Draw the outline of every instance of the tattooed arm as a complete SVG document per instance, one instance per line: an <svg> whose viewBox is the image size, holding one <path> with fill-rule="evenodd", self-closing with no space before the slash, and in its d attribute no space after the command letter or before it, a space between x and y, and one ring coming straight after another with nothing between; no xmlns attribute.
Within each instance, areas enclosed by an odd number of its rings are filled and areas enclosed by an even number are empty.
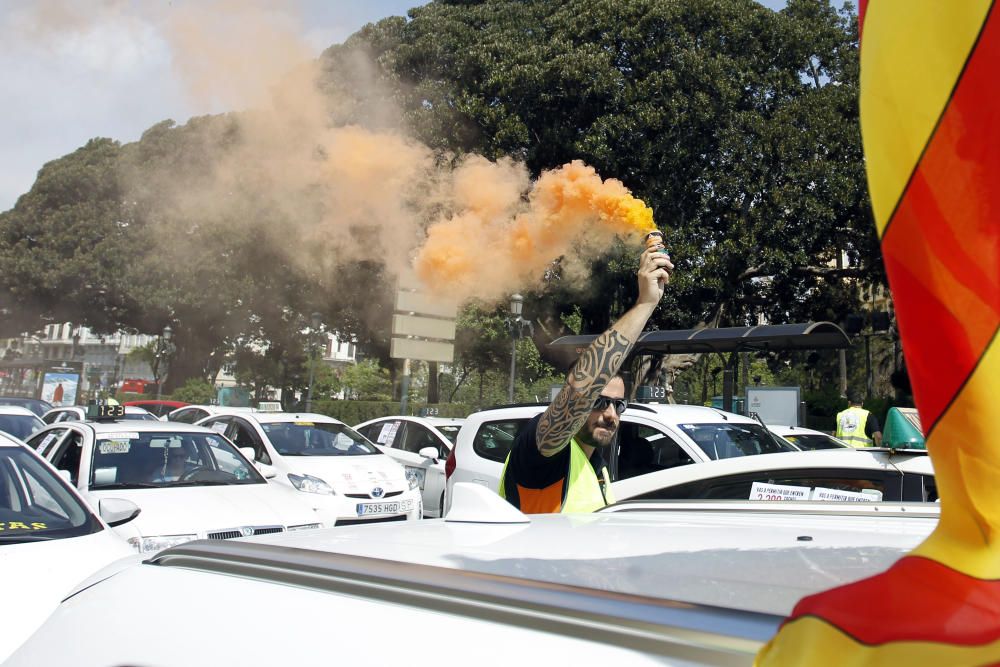
<svg viewBox="0 0 1000 667"><path fill-rule="evenodd" d="M668 258L655 247L645 251L641 257L638 274L639 294L636 304L619 319L610 329L599 336L581 356L566 383L539 420L536 435L538 450L545 457L555 456L565 447L587 419L596 398L621 367L663 294L664 285L669 281L669 272L673 267Z"/></svg>

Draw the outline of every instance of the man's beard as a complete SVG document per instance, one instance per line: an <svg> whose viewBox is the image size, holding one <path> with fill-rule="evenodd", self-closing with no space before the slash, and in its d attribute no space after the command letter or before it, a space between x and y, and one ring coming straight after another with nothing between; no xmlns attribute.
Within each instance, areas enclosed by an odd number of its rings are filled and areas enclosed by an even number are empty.
<svg viewBox="0 0 1000 667"><path fill-rule="evenodd" d="M613 427L602 427L602 431L607 434L606 439L597 436L594 431L586 424L579 432L576 438L579 443L588 445L603 450L608 448L613 440L617 430L617 424Z"/></svg>

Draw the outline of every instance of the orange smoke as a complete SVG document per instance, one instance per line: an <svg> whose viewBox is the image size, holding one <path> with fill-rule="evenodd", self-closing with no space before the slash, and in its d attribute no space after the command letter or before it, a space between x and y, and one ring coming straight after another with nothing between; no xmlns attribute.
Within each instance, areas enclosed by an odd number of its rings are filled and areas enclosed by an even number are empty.
<svg viewBox="0 0 1000 667"><path fill-rule="evenodd" d="M511 292L537 284L553 261L582 248L598 250L612 242L615 237L639 238L656 228L651 209L638 199L617 179L603 180L594 169L577 160L545 173L530 187L524 166L506 160L495 164L477 156L458 166L453 178L455 213L429 226L425 244L419 250L413 265L417 274L432 292L458 300L476 298L489 301L498 299Z"/></svg>

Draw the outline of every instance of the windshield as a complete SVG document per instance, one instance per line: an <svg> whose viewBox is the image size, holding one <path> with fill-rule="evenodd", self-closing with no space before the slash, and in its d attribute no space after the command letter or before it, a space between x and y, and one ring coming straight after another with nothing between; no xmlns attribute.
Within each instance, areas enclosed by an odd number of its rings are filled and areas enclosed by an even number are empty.
<svg viewBox="0 0 1000 667"><path fill-rule="evenodd" d="M265 423L261 425L265 433L279 454L286 456L348 456L382 454L379 450L360 434L344 424L299 422L285 422Z"/></svg>
<svg viewBox="0 0 1000 667"><path fill-rule="evenodd" d="M740 423L707 423L705 424L680 424L679 427L712 459L723 459L760 454L798 451L795 446L770 435L760 424Z"/></svg>
<svg viewBox="0 0 1000 667"><path fill-rule="evenodd" d="M4 432L22 440L26 439L35 432L45 426L44 422L34 415L12 415L0 414L0 431Z"/></svg>
<svg viewBox="0 0 1000 667"><path fill-rule="evenodd" d="M791 442L802 450L810 450L831 449L844 448L848 446L829 436L820 434L793 434L781 436L785 439Z"/></svg>
<svg viewBox="0 0 1000 667"><path fill-rule="evenodd" d="M18 543L75 537L90 534L101 530L101 524L66 487L64 483L36 458L21 448L3 447L0 451L0 546Z"/></svg>
<svg viewBox="0 0 1000 667"><path fill-rule="evenodd" d="M182 486L196 486L265 483L264 479L227 440L216 434L163 432L123 432L98 433L93 456L90 490Z"/></svg>
<svg viewBox="0 0 1000 667"><path fill-rule="evenodd" d="M460 425L438 425L436 427L437 431L446 437L453 445L457 443L457 437L461 427Z"/></svg>

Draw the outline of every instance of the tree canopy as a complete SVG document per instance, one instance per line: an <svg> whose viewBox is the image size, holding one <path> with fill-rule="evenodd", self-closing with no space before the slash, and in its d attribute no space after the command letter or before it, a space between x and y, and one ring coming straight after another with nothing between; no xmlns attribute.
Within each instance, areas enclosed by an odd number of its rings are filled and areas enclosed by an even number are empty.
<svg viewBox="0 0 1000 667"><path fill-rule="evenodd" d="M400 125L445 163L467 153L523 161L533 175L580 158L606 178L617 177L653 208L678 271L652 326L665 328L752 323L761 313L773 322L838 318L858 301L852 278L882 282L882 268L869 212L858 120L858 59L856 18L848 7L838 12L825 0L792 0L778 13L749 0L436 1L365 27L321 56L319 86L331 103L330 122L382 128ZM244 375L277 386L300 386L306 373L308 313L321 312L327 329L357 342L362 353L386 366L393 285L377 257L335 256L305 262L288 256L286 239L312 223L312 208L289 210L269 194L267 177L248 169L232 181L225 208L183 196L213 173L221 155L237 156L245 138L239 113L156 124L132 145L99 138L42 168L31 190L0 218L0 335L68 319L101 331L129 329L155 334L170 323L179 349L169 382L212 376L226 359L242 359ZM542 288L529 296L524 312L535 320L538 348L566 330L566 317L577 316L584 332L600 332L635 298L635 249L618 244L602 249L588 281L575 280L554 266ZM453 391L462 375L506 364L502 310L475 306L461 320ZM547 367L524 368L524 383L548 378Z"/></svg>

